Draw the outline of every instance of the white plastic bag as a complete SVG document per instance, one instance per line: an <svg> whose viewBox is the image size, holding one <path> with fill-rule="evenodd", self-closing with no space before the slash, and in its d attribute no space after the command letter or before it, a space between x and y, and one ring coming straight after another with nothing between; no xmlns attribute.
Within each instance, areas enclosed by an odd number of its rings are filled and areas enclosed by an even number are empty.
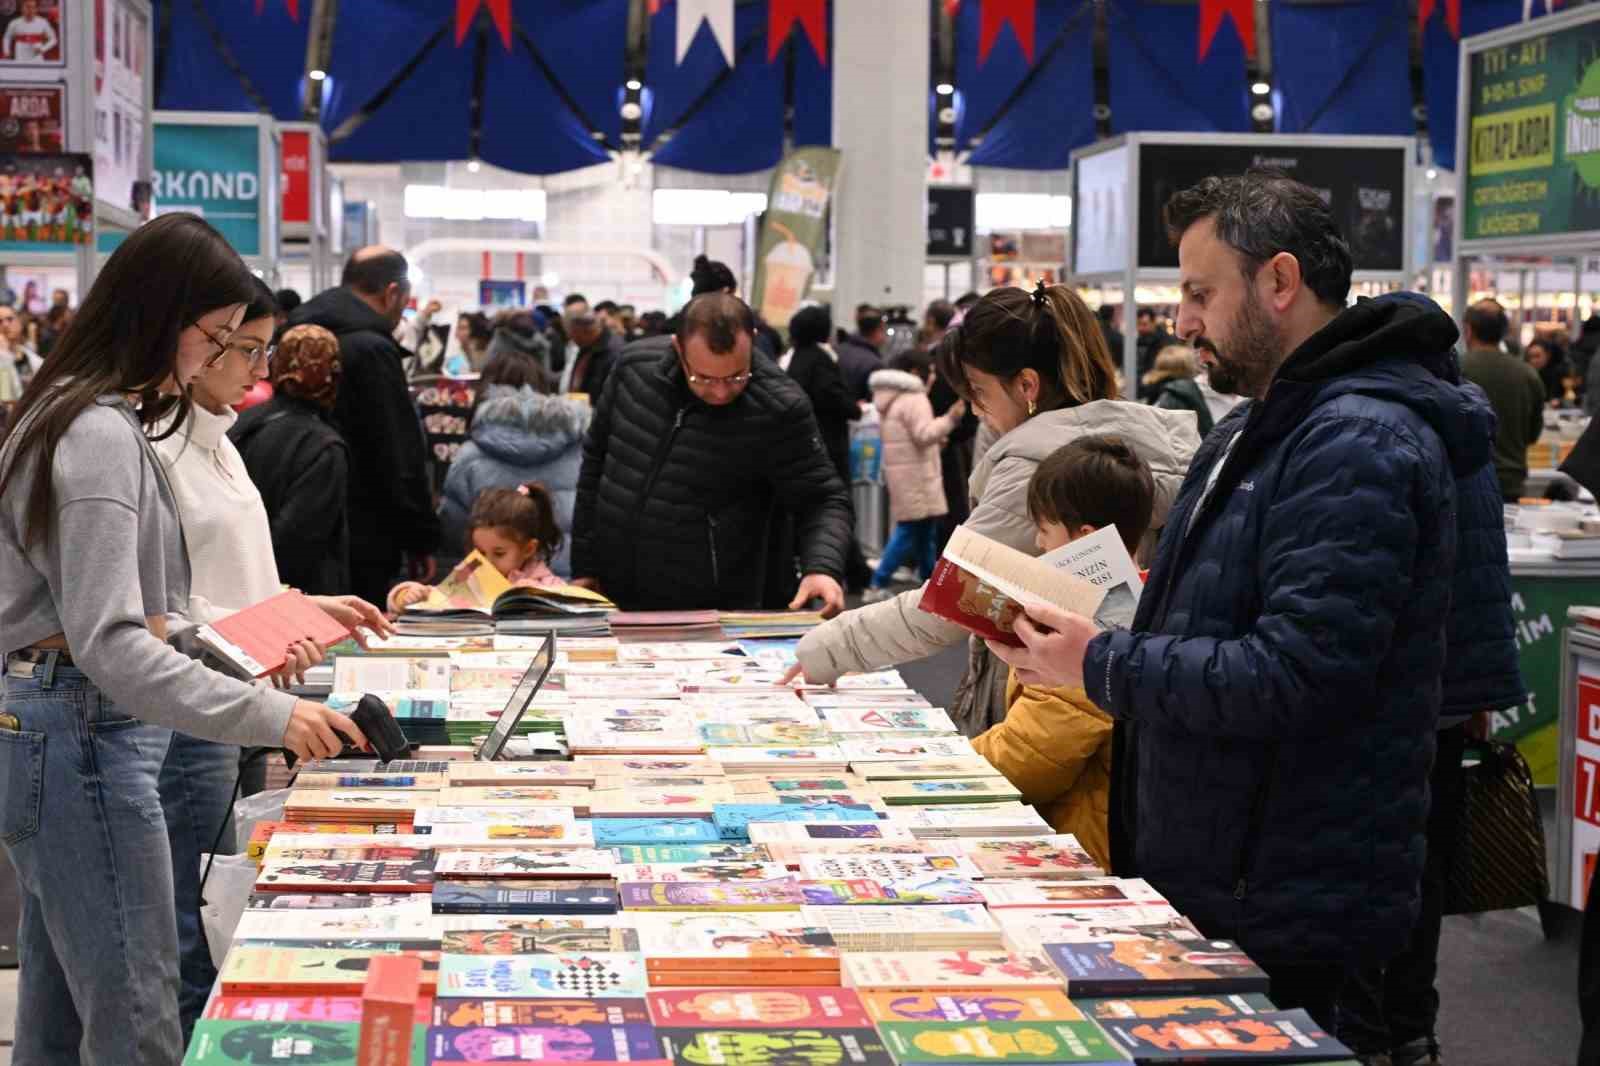
<svg viewBox="0 0 1600 1066"><path fill-rule="evenodd" d="M263 791L252 796L239 798L234 805L235 840L238 850L244 851L257 824L264 821L281 821L289 789Z"/></svg>
<svg viewBox="0 0 1600 1066"><path fill-rule="evenodd" d="M246 907L257 876L257 864L245 855L217 855L204 885L201 912L202 923L214 965L220 969L231 945L234 932ZM204 872L206 856L202 856L201 868Z"/></svg>

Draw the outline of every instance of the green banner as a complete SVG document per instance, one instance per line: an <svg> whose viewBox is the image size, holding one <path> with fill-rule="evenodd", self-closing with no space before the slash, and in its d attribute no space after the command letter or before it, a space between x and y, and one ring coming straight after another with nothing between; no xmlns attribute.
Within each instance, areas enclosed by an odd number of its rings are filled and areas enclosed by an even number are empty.
<svg viewBox="0 0 1600 1066"><path fill-rule="evenodd" d="M809 292L816 262L825 247L830 200L840 165L841 153L833 148L808 147L791 150L773 172L758 250L755 280L751 290L751 303L769 325L786 333L789 322Z"/></svg>
<svg viewBox="0 0 1600 1066"><path fill-rule="evenodd" d="M1466 141L1462 148L1467 175L1464 232L1466 240L1552 236L1600 230L1600 19L1470 54Z"/></svg>
<svg viewBox="0 0 1600 1066"><path fill-rule="evenodd" d="M1558 724L1561 701L1562 646L1561 635L1569 606L1600 604L1600 578L1513 577L1513 605L1516 637L1524 681L1530 693L1527 703L1493 714L1493 734L1497 739L1514 742L1527 760L1539 786L1555 786L1559 772L1559 747Z"/></svg>

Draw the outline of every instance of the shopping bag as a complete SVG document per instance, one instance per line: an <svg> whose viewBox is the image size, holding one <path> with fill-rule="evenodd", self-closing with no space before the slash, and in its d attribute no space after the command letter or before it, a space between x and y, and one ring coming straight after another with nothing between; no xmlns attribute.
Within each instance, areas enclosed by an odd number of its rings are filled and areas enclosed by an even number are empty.
<svg viewBox="0 0 1600 1066"><path fill-rule="evenodd" d="M234 933L247 904L257 876L257 863L243 855L216 855L205 882L201 913L203 927L213 964L220 969L231 945ZM202 870L207 857L202 856Z"/></svg>
<svg viewBox="0 0 1600 1066"><path fill-rule="evenodd" d="M1463 802L1454 858L1444 888L1444 914L1463 914L1536 905L1546 899L1549 890L1543 826L1530 769L1514 745L1491 741L1468 743L1467 752L1478 756L1478 764L1464 768Z"/></svg>

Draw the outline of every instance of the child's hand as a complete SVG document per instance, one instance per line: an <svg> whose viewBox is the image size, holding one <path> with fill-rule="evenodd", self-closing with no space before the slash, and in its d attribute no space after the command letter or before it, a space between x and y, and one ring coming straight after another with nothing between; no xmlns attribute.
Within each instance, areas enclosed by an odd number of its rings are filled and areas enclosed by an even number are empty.
<svg viewBox="0 0 1600 1066"><path fill-rule="evenodd" d="M391 590L388 599L388 608L391 613L397 614L406 607L412 604L420 602L428 596L429 592L428 587L418 582L403 582Z"/></svg>

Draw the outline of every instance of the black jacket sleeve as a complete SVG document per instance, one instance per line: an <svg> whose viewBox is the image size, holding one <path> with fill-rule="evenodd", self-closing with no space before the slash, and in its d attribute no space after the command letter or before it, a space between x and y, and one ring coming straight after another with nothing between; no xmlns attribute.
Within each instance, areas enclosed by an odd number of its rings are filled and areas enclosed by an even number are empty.
<svg viewBox="0 0 1600 1066"><path fill-rule="evenodd" d="M270 518L271 538L276 552L303 555L308 548L320 551L339 538L335 535L347 519L349 464L346 448L338 444L322 449L310 462L296 470L284 485L281 504Z"/></svg>
<svg viewBox="0 0 1600 1066"><path fill-rule="evenodd" d="M571 535L571 571L574 579L598 577L598 564L595 528L597 496L604 470L611 432L611 413L620 379L617 375L607 374L605 392L591 394L599 397L583 446L580 473L576 494Z"/></svg>
<svg viewBox="0 0 1600 1066"><path fill-rule="evenodd" d="M350 448L356 474L373 486L388 486L379 502L395 544L407 551L425 554L438 549L441 527L434 506L426 440L396 355L385 347L385 340L374 335L348 339L342 347L344 358L340 388L341 428Z"/></svg>
<svg viewBox="0 0 1600 1066"><path fill-rule="evenodd" d="M860 417L860 410L855 401L847 395L844 379L838 365L823 352L814 351L808 354L810 364L804 386L813 406L815 415L820 419L832 417L852 420Z"/></svg>
<svg viewBox="0 0 1600 1066"><path fill-rule="evenodd" d="M1446 621L1447 652L1442 677L1441 718L1468 715L1487 710L1502 710L1522 703L1527 696L1517 646L1501 492L1492 461L1473 475L1457 480L1457 559L1452 584L1451 609Z"/></svg>
<svg viewBox="0 0 1600 1066"><path fill-rule="evenodd" d="M778 437L773 442L773 483L784 506L795 516L798 553L803 573L843 578L848 544L852 535L849 496L821 442L819 431L808 400L788 406L777 420Z"/></svg>

